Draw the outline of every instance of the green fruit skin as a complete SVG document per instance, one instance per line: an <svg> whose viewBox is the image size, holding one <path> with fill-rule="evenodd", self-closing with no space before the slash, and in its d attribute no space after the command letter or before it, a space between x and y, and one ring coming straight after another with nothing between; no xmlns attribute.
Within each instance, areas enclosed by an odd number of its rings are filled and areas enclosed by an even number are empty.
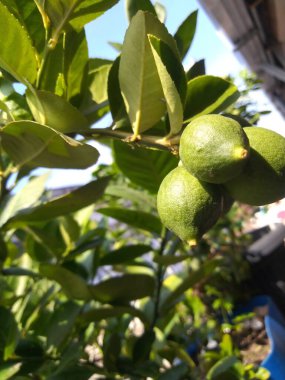
<svg viewBox="0 0 285 380"><path fill-rule="evenodd" d="M200 116L187 125L181 136L179 152L180 158L185 168L200 180L218 184L226 182L239 174L246 163L250 149L247 137L239 123L233 119L220 115L212 115Z"/></svg>
<svg viewBox="0 0 285 380"><path fill-rule="evenodd" d="M157 209L162 222L167 228L175 233L182 240L187 242L191 245L195 245L198 240L214 225L220 216L222 211L222 195L219 186L202 182L189 173L182 165L174 169L165 177L160 186L157 197Z"/></svg>
<svg viewBox="0 0 285 380"><path fill-rule="evenodd" d="M242 173L224 185L229 194L235 199L243 203L255 206L264 205L275 202L285 197L285 138L277 133L267 129L259 127L246 127L244 130L248 137L251 148L250 157Z"/></svg>

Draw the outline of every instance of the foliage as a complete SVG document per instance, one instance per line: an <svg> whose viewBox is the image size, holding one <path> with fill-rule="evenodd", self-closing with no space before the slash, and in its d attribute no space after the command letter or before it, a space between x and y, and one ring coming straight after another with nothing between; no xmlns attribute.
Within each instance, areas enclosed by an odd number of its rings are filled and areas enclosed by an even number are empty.
<svg viewBox="0 0 285 380"><path fill-rule="evenodd" d="M8 1L0 0L0 29L2 37L0 47L0 201L1 205L0 222L0 323L0 378L21 380L32 379L87 379L95 374L101 378L120 378L191 379L202 378L208 370L207 379L220 379L219 374L231 371L260 379L267 379L266 372L242 367L237 349L232 347L229 357L225 359L226 339L219 322L221 312L227 319L236 299L232 289L237 289L241 279L235 276L235 267L240 264L240 253L244 243L236 234L237 225L226 217L195 250L190 250L168 231L163 229L156 213L156 193L163 178L177 163L176 151L180 133L188 121L202 114L222 112L239 97L239 92L234 84L224 79L206 75L195 76L204 67L200 62L186 74L181 63L191 45L195 32L197 12L187 17L173 37L163 24L164 12L162 7L149 1L126 1L130 24L119 56L114 62L89 57L84 25L100 16L115 4L117 0ZM109 167L98 167L91 182L56 198L46 188L46 175L38 175L34 168L86 168L96 163L99 153L90 143L95 139L112 146L115 164ZM221 351L211 357L202 351L213 334L221 344ZM113 115L112 127L100 129L97 124L108 111ZM198 362L187 351L193 342L199 358ZM247 274L246 268L238 275L244 278ZM17 91L20 82L25 91Z"/></svg>

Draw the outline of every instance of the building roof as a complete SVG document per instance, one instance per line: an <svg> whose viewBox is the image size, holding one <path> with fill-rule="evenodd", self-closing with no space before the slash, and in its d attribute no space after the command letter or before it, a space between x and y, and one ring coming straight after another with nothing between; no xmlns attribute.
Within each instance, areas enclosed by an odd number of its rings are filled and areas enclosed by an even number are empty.
<svg viewBox="0 0 285 380"><path fill-rule="evenodd" d="M240 54L249 66L264 82L264 88L273 102L285 118L285 10L285 0L199 0L201 5L214 22L218 28L222 29L234 46L234 51Z"/></svg>

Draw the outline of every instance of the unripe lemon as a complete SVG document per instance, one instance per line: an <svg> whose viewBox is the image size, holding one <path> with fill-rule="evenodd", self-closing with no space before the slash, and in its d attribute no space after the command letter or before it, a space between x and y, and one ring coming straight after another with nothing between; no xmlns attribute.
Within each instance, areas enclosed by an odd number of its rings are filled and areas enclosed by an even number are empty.
<svg viewBox="0 0 285 380"><path fill-rule="evenodd" d="M181 136L179 152L180 158L185 168L200 180L212 183L224 183L239 174L242 170L248 157L249 149L249 144L246 135L238 122L230 118L215 114L200 116L187 125Z"/></svg>
<svg viewBox="0 0 285 380"><path fill-rule="evenodd" d="M222 212L222 195L219 186L208 183L202 182L192 175L182 166L178 166L167 175L162 182L159 189L157 199L157 209L162 222L166 227L177 235L184 241L191 245L195 245L205 232L206 232L215 224Z"/></svg>
<svg viewBox="0 0 285 380"><path fill-rule="evenodd" d="M225 184L226 189L233 198L244 203L255 206L268 204L279 200L285 196L285 138L277 133L267 129L259 127L246 127L244 130L248 137L251 148L249 160L241 174Z"/></svg>

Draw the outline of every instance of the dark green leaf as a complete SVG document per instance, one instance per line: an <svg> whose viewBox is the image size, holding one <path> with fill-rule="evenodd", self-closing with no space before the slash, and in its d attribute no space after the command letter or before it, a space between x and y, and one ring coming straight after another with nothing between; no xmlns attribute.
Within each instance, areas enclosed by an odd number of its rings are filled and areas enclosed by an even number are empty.
<svg viewBox="0 0 285 380"><path fill-rule="evenodd" d="M121 350L122 346L121 338L119 334L115 332L116 333L112 333L109 337L106 333L105 336L103 348L103 354L104 352L103 360L104 368L105 368L110 372L116 372L117 370L117 364L118 358L120 355Z"/></svg>
<svg viewBox="0 0 285 380"><path fill-rule="evenodd" d="M58 265L46 264L42 264L40 267L40 271L41 275L59 283L66 295L71 298L76 299L88 301L91 299L91 294L88 288L87 284L81 277L66 269Z"/></svg>
<svg viewBox="0 0 285 380"><path fill-rule="evenodd" d="M139 362L144 362L149 359L149 358L153 343L155 339L155 333L151 330L149 330L144 332L136 341L133 350L133 358L134 362L138 363Z"/></svg>
<svg viewBox="0 0 285 380"><path fill-rule="evenodd" d="M198 11L196 10L187 17L179 27L177 31L174 36L175 39L177 43L178 49L180 53L182 59L184 59L192 43L195 34L196 28Z"/></svg>
<svg viewBox="0 0 285 380"><path fill-rule="evenodd" d="M97 322L105 319L112 318L117 318L126 314L132 315L132 316L140 318L143 323L147 323L146 317L142 311L133 307L129 306L115 306L111 307L107 307L97 308L84 313L79 315L79 321L83 323L84 324L88 324L93 322Z"/></svg>
<svg viewBox="0 0 285 380"><path fill-rule="evenodd" d="M189 372L189 370L188 366L184 363L180 364L179 364L167 370L162 374L158 377L158 380L184 380Z"/></svg>
<svg viewBox="0 0 285 380"><path fill-rule="evenodd" d="M73 212L88 206L94 203L102 196L110 178L109 177L105 177L88 183L88 184L62 196L42 204L33 208L24 209L11 219L10 222L30 222L48 220Z"/></svg>
<svg viewBox="0 0 285 380"><path fill-rule="evenodd" d="M114 62L109 72L107 88L108 94L108 98L110 106L110 109L113 119L116 123L117 127L120 127L123 123L123 126L130 126L130 122L127 113L124 101L121 93L119 79L119 75L120 55Z"/></svg>
<svg viewBox="0 0 285 380"><path fill-rule="evenodd" d="M14 316L11 311L1 306L0 307L0 324L1 328L0 341L0 359L4 359L4 361L10 358L14 352L17 342L19 334L17 324L15 320Z"/></svg>
<svg viewBox="0 0 285 380"><path fill-rule="evenodd" d="M79 110L74 107L62 97L47 91L38 91L34 90L33 93L31 91L27 91L27 100L35 120L39 123L50 127L62 133L71 133L87 129L88 125L88 121Z"/></svg>
<svg viewBox="0 0 285 380"><path fill-rule="evenodd" d="M102 208L96 211L104 215L120 221L129 225L135 228L141 229L153 233L160 235L162 227L160 220L152 214L144 212L137 210L130 210L123 208Z"/></svg>
<svg viewBox="0 0 285 380"><path fill-rule="evenodd" d="M166 266L176 264L188 259L189 259L189 255L181 255L177 256L169 255L166 255L162 256L157 256L153 258L154 262Z"/></svg>
<svg viewBox="0 0 285 380"><path fill-rule="evenodd" d="M114 265L124 263L135 259L152 250L153 249L149 246L145 245L132 245L128 246L125 246L107 254L100 259L99 264L100 265Z"/></svg>
<svg viewBox="0 0 285 380"><path fill-rule="evenodd" d="M131 148L128 144L118 141L113 141L113 150L115 161L117 165L124 175L128 177L131 181L153 193L157 192L162 181L169 172L177 166L178 162L178 158L168 152L141 148Z"/></svg>
<svg viewBox="0 0 285 380"><path fill-rule="evenodd" d="M39 274L27 269L18 267L12 267L8 268L4 268L2 271L2 274L6 276L26 276L36 278L40 277L39 276Z"/></svg>
<svg viewBox="0 0 285 380"><path fill-rule="evenodd" d="M32 45L32 43L26 30L22 26L19 21L8 9L4 4L0 2L0 35L6 38L1 38L0 51L0 66L18 80L26 84L35 82L37 74L38 62L36 52ZM18 47L16 49L10 48L14 46Z"/></svg>
<svg viewBox="0 0 285 380"><path fill-rule="evenodd" d="M155 281L153 277L148 275L142 274L125 274L125 275L108 279L98 284L94 285L89 285L89 290L91 294L94 299L104 303L113 303L128 302L133 300L142 298L152 296L155 288Z"/></svg>
<svg viewBox="0 0 285 380"><path fill-rule="evenodd" d="M84 169L96 163L99 155L98 151L93 147L75 140L47 126L35 122L27 121L18 121L7 124L2 130L1 136L3 148L15 163L20 166L26 165L30 167L69 168L80 169Z"/></svg>
<svg viewBox="0 0 285 380"><path fill-rule="evenodd" d="M239 96L238 88L233 83L218 77L208 75L204 75L195 78L189 81L187 87L187 95L184 110L184 120L188 122L194 118L205 114L218 113L222 111L237 100Z"/></svg>
<svg viewBox="0 0 285 380"><path fill-rule="evenodd" d="M155 9L150 0L125 0L126 10L127 16L129 21L131 21L132 17L136 15L136 14L139 10L151 12L152 14L156 15L156 13Z"/></svg>
<svg viewBox="0 0 285 380"><path fill-rule="evenodd" d="M166 310L172 306L174 302L184 294L184 292L191 288L201 281L206 279L216 268L217 266L221 264L221 259L217 259L208 261L201 265L199 269L193 272L179 283L173 290L172 288L170 293L163 302L161 306L161 310L162 312Z"/></svg>
<svg viewBox="0 0 285 380"><path fill-rule="evenodd" d="M205 64L205 60L203 59L200 60L194 63L188 71L186 75L188 80L191 80L199 76L205 75L206 73Z"/></svg>

